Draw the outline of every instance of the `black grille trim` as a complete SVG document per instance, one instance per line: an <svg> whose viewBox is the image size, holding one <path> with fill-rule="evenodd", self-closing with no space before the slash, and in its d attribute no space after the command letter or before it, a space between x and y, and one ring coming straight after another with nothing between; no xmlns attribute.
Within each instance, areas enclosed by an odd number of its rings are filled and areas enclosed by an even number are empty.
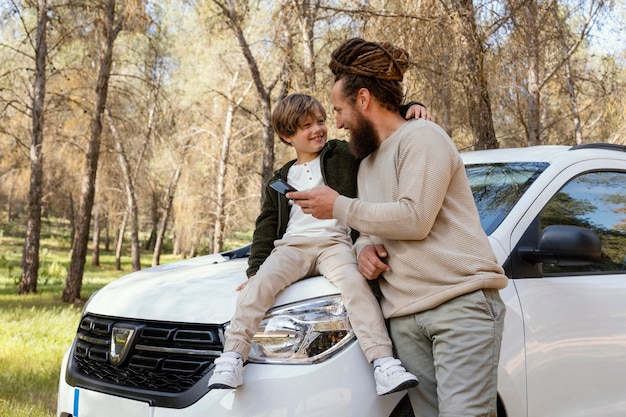
<svg viewBox="0 0 626 417"><path fill-rule="evenodd" d="M219 356L223 349L223 326L185 323L159 322L120 319L91 315L85 315L80 322L70 356L66 376L68 384L123 397L146 402L153 406L172 408L183 408L192 404L208 392L207 386L215 358ZM129 346L128 354L122 363L114 365L110 360L111 338L114 327L132 328L136 329L136 335Z"/></svg>

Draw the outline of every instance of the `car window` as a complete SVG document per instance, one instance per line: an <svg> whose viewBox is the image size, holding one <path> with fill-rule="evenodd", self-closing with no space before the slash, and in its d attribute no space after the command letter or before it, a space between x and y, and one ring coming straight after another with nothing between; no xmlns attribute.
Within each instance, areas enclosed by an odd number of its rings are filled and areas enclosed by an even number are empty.
<svg viewBox="0 0 626 417"><path fill-rule="evenodd" d="M543 230L546 226L558 224L581 226L593 230L600 238L602 249L602 256L600 261L591 265L577 266L567 266L543 265L543 273L588 272L624 272L626 268L626 172L606 171L602 172L591 172L579 175L564 185L544 208L540 215L540 226Z"/></svg>
<svg viewBox="0 0 626 417"><path fill-rule="evenodd" d="M523 162L513 163L481 164L466 165L466 172L480 217L482 227L487 234L491 234L500 224L527 189L547 167L549 163Z"/></svg>

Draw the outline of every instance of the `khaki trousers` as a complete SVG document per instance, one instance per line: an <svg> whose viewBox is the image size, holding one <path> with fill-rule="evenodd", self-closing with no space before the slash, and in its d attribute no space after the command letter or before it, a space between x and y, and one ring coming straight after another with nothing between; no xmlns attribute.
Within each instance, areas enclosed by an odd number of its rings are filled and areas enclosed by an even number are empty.
<svg viewBox="0 0 626 417"><path fill-rule="evenodd" d="M431 310L411 315L390 319L390 332L399 358L407 370L417 376L420 382L419 386L408 391L415 417L454 417L467 416L496 417L497 369L499 360L505 307L497 289L487 289L476 291L453 299Z"/></svg>
<svg viewBox="0 0 626 417"><path fill-rule="evenodd" d="M352 326L366 358L371 362L379 357L392 356L392 346L379 304L366 279L359 273L352 247L352 243L349 237L336 237L304 238L291 238L275 241L275 248L238 296L236 311L225 335L226 339L224 351L236 351L246 360L250 351L250 342L262 319L273 304L278 293L289 285L305 277L322 274L340 290Z"/></svg>

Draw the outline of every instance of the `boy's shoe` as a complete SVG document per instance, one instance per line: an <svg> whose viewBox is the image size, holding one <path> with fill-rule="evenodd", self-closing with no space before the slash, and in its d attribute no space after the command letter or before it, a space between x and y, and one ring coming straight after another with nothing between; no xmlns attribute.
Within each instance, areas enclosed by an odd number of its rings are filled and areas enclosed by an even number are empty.
<svg viewBox="0 0 626 417"><path fill-rule="evenodd" d="M237 358L221 356L214 361L215 366L213 374L209 380L208 387L210 389L227 389L236 388L243 384L243 363L241 358Z"/></svg>
<svg viewBox="0 0 626 417"><path fill-rule="evenodd" d="M378 395L384 395L403 390L417 386L419 382L416 376L406 371L406 369L401 366L401 362L397 359L394 359L374 368L374 376L376 384L376 390Z"/></svg>

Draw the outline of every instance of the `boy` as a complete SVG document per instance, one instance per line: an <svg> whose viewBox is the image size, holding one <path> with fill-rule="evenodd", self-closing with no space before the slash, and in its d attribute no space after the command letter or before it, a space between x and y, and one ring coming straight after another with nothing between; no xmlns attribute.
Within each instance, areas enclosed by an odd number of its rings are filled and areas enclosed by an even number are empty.
<svg viewBox="0 0 626 417"><path fill-rule="evenodd" d="M243 384L243 365L250 351L250 342L260 322L275 300L276 295L287 286L305 277L322 274L340 289L351 323L364 354L373 365L377 394L384 395L418 385L418 379L402 367L399 361L392 356L392 346L379 305L368 283L359 272L353 251L350 228L333 220L319 220L302 212L300 207L287 200L285 196L266 186L264 203L256 224L247 274L251 279L241 285L237 308L226 334L224 353L216 360L214 372L209 382L209 388L235 388ZM282 141L292 146L296 150L297 159L289 162L279 170L271 180L283 179L300 191L326 184L343 194L356 197L356 179L359 161L351 154L345 141L333 140L327 143L326 113L322 105L313 97L302 94L293 94L278 102L272 116L273 127ZM419 109L412 109L419 116Z"/></svg>

